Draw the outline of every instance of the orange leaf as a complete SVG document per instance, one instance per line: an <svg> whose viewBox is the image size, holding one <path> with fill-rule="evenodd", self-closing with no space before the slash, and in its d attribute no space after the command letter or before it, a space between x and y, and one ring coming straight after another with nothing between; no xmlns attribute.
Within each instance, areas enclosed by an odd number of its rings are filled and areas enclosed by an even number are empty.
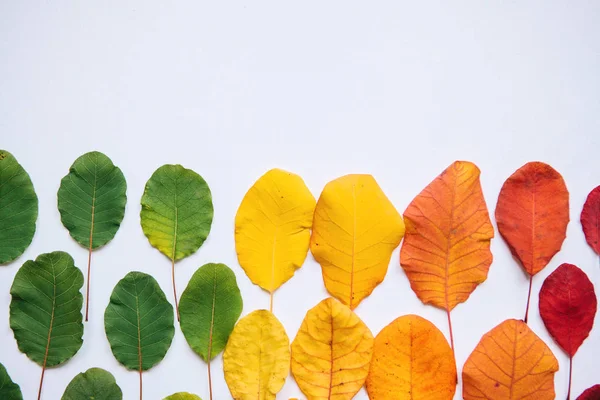
<svg viewBox="0 0 600 400"><path fill-rule="evenodd" d="M529 162L519 169L506 180L500 192L495 213L498 228L500 233L507 243L512 253L520 262L529 275L533 276L543 269L554 255L559 251L566 236L566 230L569 219L569 194L562 176L550 166L541 162Z"/></svg>
<svg viewBox="0 0 600 400"><path fill-rule="evenodd" d="M444 336L432 323L416 315L407 315L396 319L382 330L375 339L372 360L366 383L368 393L370 400L411 400L415 399L424 400L451 400L455 393L457 381L457 374L453 353Z"/></svg>
<svg viewBox="0 0 600 400"><path fill-rule="evenodd" d="M555 398L554 385L554 373L559 370L557 360L549 348L524 322L519 320L510 319L505 321L485 334L465 363L462 374L463 380L463 399L468 400L482 399L495 400L529 399L544 400L551 400Z"/></svg>

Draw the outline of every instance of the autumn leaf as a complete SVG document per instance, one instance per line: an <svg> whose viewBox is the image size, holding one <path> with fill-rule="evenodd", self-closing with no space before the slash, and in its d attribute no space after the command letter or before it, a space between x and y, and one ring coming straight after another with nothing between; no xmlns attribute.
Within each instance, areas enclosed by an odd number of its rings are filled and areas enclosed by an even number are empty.
<svg viewBox="0 0 600 400"><path fill-rule="evenodd" d="M600 400L600 383L589 388L582 393L577 399L578 400Z"/></svg>
<svg viewBox="0 0 600 400"><path fill-rule="evenodd" d="M208 363L208 375L210 398L213 399L212 390L211 360L223 350L234 327L242 311L243 303L234 272L224 264L209 263L199 268L192 277L181 298L180 308L181 320L181 329L190 347L204 360Z"/></svg>
<svg viewBox="0 0 600 400"><path fill-rule="evenodd" d="M597 299L594 291L594 287L584 272L575 265L563 263L554 272L547 277L542 286L539 297L539 310L543 321L550 334L569 356L569 377L568 398L570 398L572 375L572 369L573 357L592 329L597 308Z"/></svg>
<svg viewBox="0 0 600 400"><path fill-rule="evenodd" d="M152 276L139 272L130 272L116 284L111 295L110 300L105 312L105 331L113 354L119 363L128 369L137 371L139 375L139 384L140 400L142 400L142 372L150 369L164 358L171 345L174 334L174 319L173 308L166 298L158 283Z"/></svg>
<svg viewBox="0 0 600 400"><path fill-rule="evenodd" d="M203 178L195 172L180 165L163 165L155 171L146 184L141 201L142 208L140 214L142 228L151 245L157 249L171 260L171 272L176 314L179 321L179 312L175 279L175 262L196 252L202 245L207 238L212 224L213 212L212 196L209 187Z"/></svg>
<svg viewBox="0 0 600 400"><path fill-rule="evenodd" d="M589 193L583 207L580 219L585 237L587 242L598 255L600 255L600 186L598 186Z"/></svg>
<svg viewBox="0 0 600 400"><path fill-rule="evenodd" d="M291 370L299 387L309 400L325 399L350 400L362 387L367 377L373 349L373 337L369 329L349 307L331 297L322 301L315 307L308 311L298 333L291 346Z"/></svg>
<svg viewBox="0 0 600 400"><path fill-rule="evenodd" d="M526 164L510 176L503 185L499 195L495 213L498 230L508 245L514 257L516 257L530 276L530 285L524 321L527 323L533 276L543 269L560 249L566 236L566 230L569 219L569 194L562 176L550 166L541 162L531 162Z"/></svg>
<svg viewBox="0 0 600 400"><path fill-rule="evenodd" d="M4 400L23 400L22 393L20 388L18 384L14 383L8 374L4 366L0 362L0 398Z"/></svg>
<svg viewBox="0 0 600 400"><path fill-rule="evenodd" d="M22 254L31 243L36 229L36 222L38 215L38 199L29 175L17 161L12 154L5 150L0 150L0 227L0 264L5 264L14 260Z"/></svg>
<svg viewBox="0 0 600 400"><path fill-rule="evenodd" d="M302 266L307 255L315 203L315 199L300 176L280 169L272 169L265 174L252 186L243 199L235 217L235 242L239 263L253 283L270 293L270 309L272 312L274 291L293 276L296 270Z"/></svg>
<svg viewBox="0 0 600 400"><path fill-rule="evenodd" d="M404 225L402 218L371 175L347 175L328 183L323 190L315 208L310 248L313 256L321 265L325 285L330 294L354 310L364 298L370 295L376 286L383 281L387 271L392 252L399 244L404 234Z"/></svg>
<svg viewBox="0 0 600 400"><path fill-rule="evenodd" d="M457 161L450 166L421 192L410 204L404 214L406 232L400 255L400 262L410 281L412 289L423 303L430 304L446 310L449 324L451 346L454 350L454 345L450 313L460 302L465 302L478 285L486 280L492 258L490 243L494 233L479 180L480 170L471 162Z"/></svg>
<svg viewBox="0 0 600 400"><path fill-rule="evenodd" d="M485 399L492 400L511 400L530 398L538 400L551 400L555 399L554 384L554 374L559 369L557 360L548 347L523 321L511 319L503 322L485 334L467 360L463 368L463 396L465 400Z"/></svg>
<svg viewBox="0 0 600 400"><path fill-rule="evenodd" d="M58 201L58 207L63 225L68 229L71 236L80 244L88 249L88 262L86 292L86 305L85 320L88 320L90 284L90 275L92 251L103 246L113 239L124 217L126 202L126 181L120 169L114 165L110 159L102 153L96 151L85 154L78 158L71 166L68 174L63 178L57 195Z"/></svg>
<svg viewBox="0 0 600 400"><path fill-rule="evenodd" d="M123 400L122 392L113 375L109 372L100 368L90 368L86 372L81 373L74 377L67 387L61 399L62 400Z"/></svg>
<svg viewBox="0 0 600 400"><path fill-rule="evenodd" d="M163 399L164 400L202 400L201 398L196 395L185 392L180 392L169 396Z"/></svg>
<svg viewBox="0 0 600 400"><path fill-rule="evenodd" d="M272 313L266 310L257 310L242 318L235 327L227 343L223 357L223 366L225 379L234 400L273 400L282 388L288 375L290 367L290 357L289 340L283 326Z"/></svg>
<svg viewBox="0 0 600 400"><path fill-rule="evenodd" d="M10 325L20 351L33 361L41 366L42 370L38 393L38 400L41 398L44 376L47 368L60 365L72 358L79 350L83 343L83 326L81 310L83 297L80 291L83 285L83 274L74 264L72 257L67 253L56 251L51 253L42 254L34 261L27 261L17 272L10 291L12 298L10 305Z"/></svg>
<svg viewBox="0 0 600 400"><path fill-rule="evenodd" d="M376 336L374 344L373 355L366 384L370 400L452 400L456 389L457 379L457 374L453 352L443 334L430 322L416 315L407 315L398 318L387 326Z"/></svg>

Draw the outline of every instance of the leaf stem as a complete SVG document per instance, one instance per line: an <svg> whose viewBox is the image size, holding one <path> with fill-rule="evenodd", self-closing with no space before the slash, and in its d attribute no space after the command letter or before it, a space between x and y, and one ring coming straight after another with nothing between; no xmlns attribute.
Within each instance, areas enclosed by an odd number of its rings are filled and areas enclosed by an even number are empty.
<svg viewBox="0 0 600 400"><path fill-rule="evenodd" d="M42 368L42 370L39 387L38 394L38 395L37 399L39 400L41 399L41 395L43 383L46 366L44 361L44 364Z"/></svg>
<svg viewBox="0 0 600 400"><path fill-rule="evenodd" d="M175 261L173 257L172 259L172 279L174 298L176 311L177 319L178 323L180 320L180 318L178 306L178 302L176 289L175 276Z"/></svg>
<svg viewBox="0 0 600 400"><path fill-rule="evenodd" d="M273 310L273 300L274 296L273 295L273 291L271 291L270 294L270 303L269 310L272 314Z"/></svg>
<svg viewBox="0 0 600 400"><path fill-rule="evenodd" d="M209 358L208 363L208 372L209 390L209 399L212 400L213 400L212 387L211 368L211 361Z"/></svg>
<svg viewBox="0 0 600 400"><path fill-rule="evenodd" d="M140 400L142 400L143 387L142 384L142 370L140 365L139 376L139 384Z"/></svg>
<svg viewBox="0 0 600 400"><path fill-rule="evenodd" d="M454 356L454 347L453 332L451 318L450 312L447 308L447 317L449 329L450 337L451 349L452 347L453 354Z"/></svg>
<svg viewBox="0 0 600 400"><path fill-rule="evenodd" d="M572 362L573 358L574 357L570 356L569 361L569 382L568 387L567 400L570 400L571 392L572 374L573 364Z"/></svg>
<svg viewBox="0 0 600 400"><path fill-rule="evenodd" d="M530 275L529 287L528 294L527 302L526 306L526 310L525 314L524 321L527 325L528 322L528 315L530 303L531 294L532 290L532 285L533 275Z"/></svg>

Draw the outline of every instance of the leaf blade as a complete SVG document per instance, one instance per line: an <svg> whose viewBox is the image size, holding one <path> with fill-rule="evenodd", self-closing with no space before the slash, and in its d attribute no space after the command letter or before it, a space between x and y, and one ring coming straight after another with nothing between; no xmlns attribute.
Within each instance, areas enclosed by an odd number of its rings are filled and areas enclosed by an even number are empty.
<svg viewBox="0 0 600 400"><path fill-rule="evenodd" d="M7 400L23 400L22 393L19 385L13 382L8 373L5 367L0 363L0 398Z"/></svg>
<svg viewBox="0 0 600 400"><path fill-rule="evenodd" d="M164 400L202 400L201 398L196 395L185 392L180 392L169 396L163 399Z"/></svg>
<svg viewBox="0 0 600 400"><path fill-rule="evenodd" d="M600 255L600 186L596 186L588 195L581 213L580 220L585 237L587 242L598 255Z"/></svg>
<svg viewBox="0 0 600 400"><path fill-rule="evenodd" d="M226 346L223 358L223 367L226 382L234 399L239 400L273 400L284 384L290 368L290 359L289 340L282 325L273 314L266 310L257 310L242 318L236 325Z"/></svg>
<svg viewBox="0 0 600 400"><path fill-rule="evenodd" d="M406 232L400 255L400 263L411 283L411 287L422 302L450 311L460 303L465 302L478 285L486 280L492 260L490 246L494 233L479 179L481 171L471 162L457 161L450 166L424 189L410 204L404 214Z"/></svg>
<svg viewBox="0 0 600 400"><path fill-rule="evenodd" d="M546 344L522 321L512 319L503 322L484 335L465 363L463 370L463 396L465 400L471 400L480 399L483 394L490 400L500 400L522 398L535 393L537 400L554 400L554 375L558 368L558 362Z"/></svg>
<svg viewBox="0 0 600 400"><path fill-rule="evenodd" d="M308 311L297 334L291 346L291 371L302 392L310 399L329 399L334 398L339 400L352 399L364 384L368 374L373 348L373 336L369 329L351 309L337 300L329 298L322 301L315 307Z"/></svg>
<svg viewBox="0 0 600 400"><path fill-rule="evenodd" d="M402 218L371 175L347 175L328 183L319 197L315 211L310 245L310 249L314 257L321 265L325 286L331 295L353 309L374 290L377 285L382 282L386 274L392 251L397 247L404 234L404 225Z"/></svg>
<svg viewBox="0 0 600 400"><path fill-rule="evenodd" d="M122 392L113 375L109 372L100 368L90 368L87 371L80 373L73 378L66 388L61 400L87 400L91 399L98 400L123 400Z"/></svg>
<svg viewBox="0 0 600 400"><path fill-rule="evenodd" d="M597 384L585 390L577 399L578 400L596 400L600 399L600 384Z"/></svg>
<svg viewBox="0 0 600 400"><path fill-rule="evenodd" d="M36 230L36 222L38 215L38 199L29 175L10 152L0 149L0 265L11 262L21 255L30 245Z"/></svg>
<svg viewBox="0 0 600 400"><path fill-rule="evenodd" d="M301 267L307 255L313 216L316 201L300 176L278 169L272 169L259 178L245 195L236 214L235 225L235 242L239 263L253 283L272 293L294 275L295 271Z"/></svg>

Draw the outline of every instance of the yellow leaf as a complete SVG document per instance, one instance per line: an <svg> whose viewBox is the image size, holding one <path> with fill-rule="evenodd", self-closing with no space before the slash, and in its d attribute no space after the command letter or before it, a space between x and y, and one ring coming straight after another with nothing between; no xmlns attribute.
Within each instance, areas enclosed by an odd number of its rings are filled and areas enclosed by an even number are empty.
<svg viewBox="0 0 600 400"><path fill-rule="evenodd" d="M402 218L371 175L347 175L328 183L321 194L316 207L313 223L313 230L310 246L312 254L321 265L325 285L330 294L353 309L382 282L387 271L392 251L398 246L404 234L404 225Z"/></svg>
<svg viewBox="0 0 600 400"><path fill-rule="evenodd" d="M372 354L373 342L373 337L369 329L351 309L333 298L329 298L322 301L315 307L308 311L299 331L291 346L292 361L291 370L298 385L309 400L316 399L323 399L350 400L362 387L366 379Z"/></svg>
<svg viewBox="0 0 600 400"><path fill-rule="evenodd" d="M527 399L550 400L555 399L554 384L554 376L558 368L558 362L550 349L523 321L511 319L505 321L483 336L481 340L467 360L463 368L463 398L467 400L483 399L498 400Z"/></svg>
<svg viewBox="0 0 600 400"><path fill-rule="evenodd" d="M453 353L443 334L430 322L416 315L407 315L398 318L382 330L375 339L372 362L366 384L370 400L452 400L456 389L457 375L454 357Z"/></svg>
<svg viewBox="0 0 600 400"><path fill-rule="evenodd" d="M293 276L296 270L302 266L307 255L315 203L315 199L300 176L278 169L272 169L262 176L247 192L237 212L235 223L235 242L239 263L253 283L272 293Z"/></svg>
<svg viewBox="0 0 600 400"><path fill-rule="evenodd" d="M273 400L283 386L288 375L290 366L290 356L289 341L283 326L272 313L266 310L257 310L243 318L236 325L228 341L223 357L225 379L234 400Z"/></svg>

